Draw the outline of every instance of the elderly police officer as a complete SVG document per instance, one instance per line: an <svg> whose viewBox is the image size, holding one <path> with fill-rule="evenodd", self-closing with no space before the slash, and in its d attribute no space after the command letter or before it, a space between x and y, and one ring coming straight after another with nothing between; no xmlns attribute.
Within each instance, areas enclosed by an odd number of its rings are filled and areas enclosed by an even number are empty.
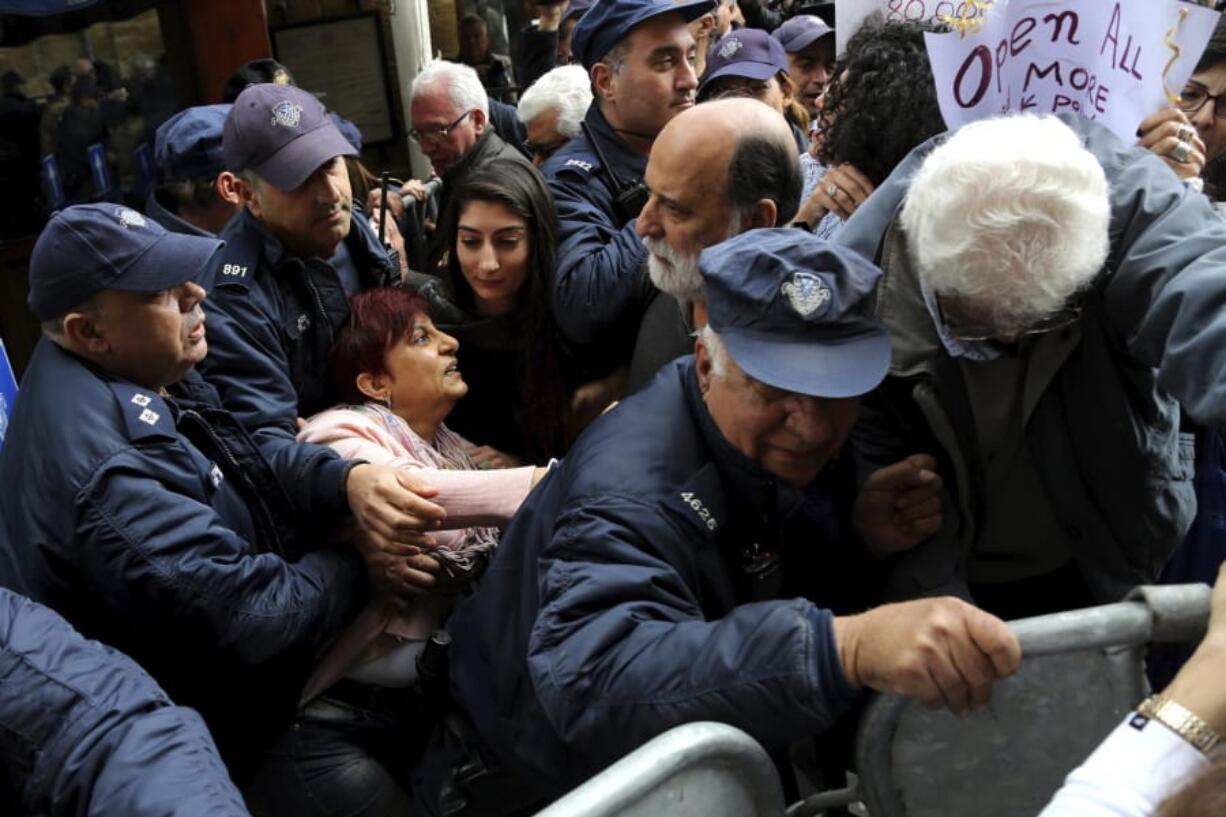
<svg viewBox="0 0 1226 817"><path fill-rule="evenodd" d="M128 208L105 203L68 208L50 219L31 257L29 302L46 335L33 354L0 457L1 583L54 607L87 635L118 647L144 665L178 702L200 709L237 777L247 771L247 754L287 725L318 648L357 612L367 595L362 562L349 549L309 549L347 512L347 489L383 467L340 461L335 480L309 479L314 450L288 447L266 460L236 419L218 406L216 393L190 370L206 356L204 290L192 281L220 248L218 240L172 233Z"/></svg>
<svg viewBox="0 0 1226 817"><path fill-rule="evenodd" d="M169 230L196 235L212 236L220 232L240 208L232 173L224 169L222 150L223 126L231 105L211 105L187 108L163 123L157 130L154 153L160 184L150 193L145 209L146 214Z"/></svg>
<svg viewBox="0 0 1226 817"><path fill-rule="evenodd" d="M627 362L636 329L652 289L643 270L647 255L632 225L648 196L641 183L652 141L668 121L693 105L697 82L692 65L695 45L686 23L712 9L711 0L674 3L669 0L605 0L594 5L575 27L572 42L575 58L588 70L595 96L583 123L584 132L553 155L543 168L555 198L560 219L558 264L553 295L556 319L565 336L580 347L602 346L606 363Z"/></svg>
<svg viewBox="0 0 1226 817"><path fill-rule="evenodd" d="M227 243L211 260L208 279L213 293L205 307L210 316L211 354L200 364L203 375L218 389L223 403L252 434L269 460L287 458L299 462L301 483L340 492L347 464L329 448L310 445L305 453L295 439L297 420L329 407L333 401L327 373L327 357L334 335L348 316L348 295L399 280L399 269L379 242L368 220L353 203L344 157L355 154L313 95L291 85L263 84L250 86L240 94L226 119L222 144L227 167L235 174L244 209L219 236ZM388 468L377 481L364 478L348 486L355 510L380 536L403 536L424 517L441 518L442 510L408 490L409 478Z"/></svg>
<svg viewBox="0 0 1226 817"><path fill-rule="evenodd" d="M651 385L594 423L560 465L530 496L505 534L479 590L453 614L452 690L471 724L435 736L444 749L421 766L417 792L432 809L467 802L474 814L502 814L556 796L661 731L692 720L717 720L738 726L772 749L828 728L864 687L903 693L960 711L985 703L992 681L1013 671L1019 660L1019 645L1003 622L951 598L883 606L858 615L835 615L864 609L864 598L850 590L875 574L868 552L841 533L833 463L856 418L858 398L881 381L889 362L889 339L870 314L878 271L860 259L794 229L752 230L705 251L700 260L710 317L693 355L670 365ZM932 492L914 492L904 480L882 479L865 485L855 508L903 530L917 520L894 510L899 499L919 516L934 513ZM477 754L468 744L504 773L470 780Z"/></svg>

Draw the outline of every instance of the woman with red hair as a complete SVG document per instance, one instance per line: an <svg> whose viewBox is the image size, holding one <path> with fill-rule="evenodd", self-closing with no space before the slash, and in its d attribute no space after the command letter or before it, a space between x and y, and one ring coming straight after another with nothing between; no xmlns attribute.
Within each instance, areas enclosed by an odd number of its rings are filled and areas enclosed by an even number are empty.
<svg viewBox="0 0 1226 817"><path fill-rule="evenodd" d="M297 722L269 756L263 778L276 782L274 813L317 815L408 813L403 775L430 729L432 703L423 697L417 666L426 641L442 623L457 593L477 576L497 544L500 531L547 469L537 467L479 470L467 452L473 446L442 422L468 389L457 364L458 341L436 328L426 312L426 301L412 289L372 289L350 299L350 316L330 351L330 374L342 404L310 418L299 434L300 441L329 445L346 458L402 467L439 491L433 500L448 512L442 529L432 533L433 550L408 549L388 543L365 543L362 548L367 555L385 549L408 557L409 571L422 591L408 602L379 594L324 654L303 691ZM372 571L385 562L370 558Z"/></svg>

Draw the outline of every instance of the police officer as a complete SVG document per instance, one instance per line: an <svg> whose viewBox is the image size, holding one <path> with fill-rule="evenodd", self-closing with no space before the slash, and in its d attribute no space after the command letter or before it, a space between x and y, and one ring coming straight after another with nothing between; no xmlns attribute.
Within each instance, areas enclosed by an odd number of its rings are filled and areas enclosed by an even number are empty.
<svg viewBox="0 0 1226 817"><path fill-rule="evenodd" d="M848 504L841 503L835 459L856 418L859 397L882 380L889 362L889 339L871 314L878 269L799 230L773 229L748 231L704 252L700 258L710 319L692 355L670 364L652 384L591 425L558 469L538 485L504 535L479 591L456 608L452 621L451 688L465 716L436 736L438 751L419 769L416 791L436 813L506 814L555 797L662 731L689 721L712 720L736 725L773 750L823 730L850 707L862 687L901 693L960 712L985 704L992 681L1017 668L1019 644L1004 623L950 597L889 605L863 612L865 596L849 591L877 575L867 551L838 530ZM855 502L854 521L892 527L907 538L939 521L939 478L904 460L885 478L866 483Z"/></svg>
<svg viewBox="0 0 1226 817"><path fill-rule="evenodd" d="M0 731L24 739L0 741L0 798L14 814L70 817L83 814L134 817L194 817L203 813L220 817L249 817L241 797L229 778L207 729L196 712L174 705L152 679L131 659L97 642L87 640L51 610L0 587Z"/></svg>
<svg viewBox="0 0 1226 817"><path fill-rule="evenodd" d="M553 296L556 320L567 339L611 365L629 361L635 331L652 290L644 269L646 253L632 223L648 198L641 181L654 138L671 118L693 105L697 82L692 65L695 45L686 23L711 10L711 0L674 3L669 0L609 0L595 4L575 27L572 38L573 56L588 70L595 97L585 117L582 133L557 152L543 168L556 202L560 220L557 272Z"/></svg>
<svg viewBox="0 0 1226 817"><path fill-rule="evenodd" d="M356 154L314 96L292 85L264 84L250 86L239 95L225 121L222 146L226 166L234 174L243 210L219 236L227 244L211 261L208 277L213 292L205 307L210 316L211 354L200 364L203 375L218 389L223 403L252 434L269 460L291 459L300 463L303 483L340 491L346 463L328 447L310 446L306 455L295 440L297 420L329 407L333 401L327 371L327 357L335 334L348 316L348 295L399 281L399 271L359 207L354 206L344 157ZM410 491L411 479L389 468L378 484L355 496L354 510L382 537L401 536L424 518L440 519L443 511Z"/></svg>
<svg viewBox="0 0 1226 817"><path fill-rule="evenodd" d="M177 701L200 710L237 778L247 771L248 754L287 725L318 648L347 623L367 598L363 564L349 548L314 549L320 533L344 520L354 483L367 482L383 467L342 461L335 482L309 479L313 451L289 447L267 461L235 418L220 408L215 391L190 370L207 354L202 288L192 281L221 246L217 240L171 233L132 210L111 203L68 208L53 217L35 245L30 264L30 306L45 332L27 370L0 458L0 583L54 607L87 636L115 646L139 661Z"/></svg>
<svg viewBox="0 0 1226 817"><path fill-rule="evenodd" d="M210 105L186 108L157 128L154 150L154 157L160 184L150 193L145 209L146 214L169 230L196 235L212 236L220 232L240 209L233 182L233 174L225 170L222 155L223 126L231 105Z"/></svg>

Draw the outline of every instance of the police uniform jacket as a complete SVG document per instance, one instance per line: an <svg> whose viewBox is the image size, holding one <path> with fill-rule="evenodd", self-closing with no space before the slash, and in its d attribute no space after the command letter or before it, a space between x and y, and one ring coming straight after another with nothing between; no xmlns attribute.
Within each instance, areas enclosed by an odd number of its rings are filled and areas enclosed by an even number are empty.
<svg viewBox="0 0 1226 817"><path fill-rule="evenodd" d="M557 266L553 295L554 315L565 337L580 347L600 346L624 351L626 357L632 347L637 327L654 289L646 272L646 250L634 227L638 212L629 213L617 205L618 191L614 176L626 187L642 181L648 158L630 149L612 129L594 101L584 119L609 167L604 166L585 133L581 133L558 150L542 168L554 196L559 218Z"/></svg>
<svg viewBox="0 0 1226 817"><path fill-rule="evenodd" d="M650 386L598 420L528 498L504 535L478 591L458 607L452 619L452 694L500 768L511 773L522 791L501 798L505 814L531 801L555 797L659 733L687 721L714 720L738 726L772 749L820 732L848 707L855 695L844 676L835 646L830 606L862 610L866 599L854 586L872 584L871 560L862 548L842 539L841 502L831 468L802 491L758 467L723 438L701 399L692 355L666 365ZM425 797L439 788L424 779Z"/></svg>
<svg viewBox="0 0 1226 817"><path fill-rule="evenodd" d="M1226 227L1204 197L1190 191L1148 150L1123 144L1104 127L1075 115L1061 116L1104 167L1110 191L1109 255L1103 270L1079 297L1080 319L1067 328L1039 335L1026 347L1027 367L1022 406L1025 439L1056 518L1076 548L1073 555L1094 594L1103 602L1117 600L1133 586L1154 582L1195 515L1193 440L1180 432L1180 408L1199 423L1220 428L1226 421L1226 282ZM942 532L898 560L894 586L901 596L958 591L965 581L961 570L982 520L982 488L970 402L958 364L943 348L922 298L917 271L911 266L897 214L913 176L940 136L913 151L847 223L837 241L874 260L884 272L878 291L880 316L892 339L892 362L886 381L864 402L855 436L858 449L875 468L922 449L937 455L949 497Z"/></svg>
<svg viewBox="0 0 1226 817"><path fill-rule="evenodd" d="M335 403L328 376L327 358L335 336L349 316L348 299L336 270L323 258L300 259L292 255L244 209L218 237L227 242L209 263L210 295L203 305L207 314L209 354L198 368L220 393L223 404L249 430L273 465L298 468L295 479L328 491L341 491L347 470L344 461L326 446L307 446L306 452L296 440L296 419L322 411ZM399 282L399 271L379 242L362 210L354 205L350 233L344 241L360 277L362 290Z"/></svg>
<svg viewBox="0 0 1226 817"><path fill-rule="evenodd" d="M31 358L0 458L1 583L57 610L85 635L115 646L141 663L177 702L200 709L236 773L242 762L238 749L252 749L289 719L319 646L349 620L365 599L363 567L350 548L305 550L303 533L345 510L345 494L294 481L300 466L288 460L271 468L238 422L218 406L215 392L195 374L182 383L183 398L171 398L104 374L44 339Z"/></svg>
<svg viewBox="0 0 1226 817"><path fill-rule="evenodd" d="M248 813L199 714L176 705L132 659L99 643L86 640L52 610L0 588L0 800L6 804L6 814L75 817L79 815L124 815L128 817L247 817Z"/></svg>

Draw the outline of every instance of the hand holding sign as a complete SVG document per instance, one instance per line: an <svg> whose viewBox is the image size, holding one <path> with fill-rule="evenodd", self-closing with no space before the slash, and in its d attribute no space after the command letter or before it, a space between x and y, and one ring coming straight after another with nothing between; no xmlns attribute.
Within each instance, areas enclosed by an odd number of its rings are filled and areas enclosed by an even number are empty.
<svg viewBox="0 0 1226 817"><path fill-rule="evenodd" d="M1145 118L1138 129L1139 145L1148 149L1169 165L1180 179L1190 179L1198 177L1203 169L1206 159L1206 147L1183 112L1174 108L1164 108Z"/></svg>

